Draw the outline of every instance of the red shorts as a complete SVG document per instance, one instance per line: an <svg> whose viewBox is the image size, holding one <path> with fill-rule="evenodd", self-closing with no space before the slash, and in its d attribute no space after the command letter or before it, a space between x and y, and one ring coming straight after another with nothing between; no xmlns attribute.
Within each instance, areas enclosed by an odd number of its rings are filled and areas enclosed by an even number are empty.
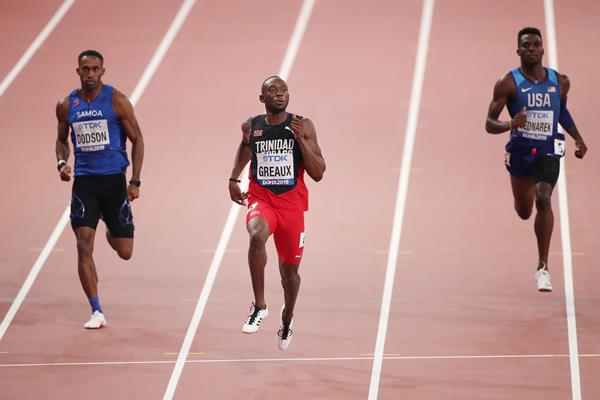
<svg viewBox="0 0 600 400"><path fill-rule="evenodd" d="M273 234L275 244L280 262L289 265L299 265L302 258L304 247L304 209L300 206L296 208L280 208L276 207L271 203L249 193L248 202L248 210L246 219L246 223L255 218L261 217L267 221L269 228L270 234Z"/></svg>

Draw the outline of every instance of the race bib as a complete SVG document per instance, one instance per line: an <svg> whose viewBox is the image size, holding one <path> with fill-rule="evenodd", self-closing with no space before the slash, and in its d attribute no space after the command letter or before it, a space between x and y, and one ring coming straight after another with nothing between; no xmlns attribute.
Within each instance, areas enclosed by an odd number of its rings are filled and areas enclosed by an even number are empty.
<svg viewBox="0 0 600 400"><path fill-rule="evenodd" d="M91 152L104 150L106 146L110 144L110 140L107 120L103 119L104 120L99 120L79 122L75 122L72 124L75 137L75 142L76 146L80 151Z"/></svg>
<svg viewBox="0 0 600 400"><path fill-rule="evenodd" d="M257 180L260 185L278 185L291 186L295 184L294 171L294 158L292 152L279 152L275 153L257 153Z"/></svg>
<svg viewBox="0 0 600 400"><path fill-rule="evenodd" d="M556 139L554 141L554 153L555 155L564 156L565 152L565 142L564 140Z"/></svg>
<svg viewBox="0 0 600 400"><path fill-rule="evenodd" d="M507 152L505 152L505 165L509 167L511 166L510 162L511 158L511 153Z"/></svg>
<svg viewBox="0 0 600 400"><path fill-rule="evenodd" d="M518 129L522 132L523 137L538 140L545 140L552 135L553 127L553 110L547 110L539 111L531 110L527 110L527 120L525 124Z"/></svg>

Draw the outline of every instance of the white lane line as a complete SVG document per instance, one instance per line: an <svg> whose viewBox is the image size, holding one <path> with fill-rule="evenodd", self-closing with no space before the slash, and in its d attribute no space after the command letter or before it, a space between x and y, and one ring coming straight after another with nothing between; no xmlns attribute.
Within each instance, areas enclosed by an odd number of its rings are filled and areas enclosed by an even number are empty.
<svg viewBox="0 0 600 400"><path fill-rule="evenodd" d="M317 0L305 0L301 9L293 32L281 65L279 71L279 75L282 79L287 80L293 65L301 43L316 1Z"/></svg>
<svg viewBox="0 0 600 400"><path fill-rule="evenodd" d="M65 0L36 38L29 46L15 65L0 84L0 97L1 97L39 48L75 2L75 0Z"/></svg>
<svg viewBox="0 0 600 400"><path fill-rule="evenodd" d="M1 341L12 320L20 307L40 271L67 224L69 220L70 210L70 206L67 206L52 233L33 266L24 283L0 325L0 341ZM130 99L131 103L135 106L164 56L173 39L183 23L195 1L196 0L186 0L182 5L177 15L163 38L154 55L134 89Z"/></svg>
<svg viewBox="0 0 600 400"><path fill-rule="evenodd" d="M419 114L420 103L426 64L427 53L429 45L429 39L432 22L434 6L434 0L424 0L418 42L418 46L414 71L409 109L399 180L390 245L383 292L377 338L375 348L368 399L373 400L377 399L389 316L392 294L405 207L409 181L411 164Z"/></svg>
<svg viewBox="0 0 600 400"><path fill-rule="evenodd" d="M162 400L172 400L194 338L208 301L209 296L213 286L239 213L242 207L233 203L230 209L214 255L192 317L168 385ZM316 0L305 0L298 17L279 72L280 77L287 80L314 7ZM247 190L248 184L248 165L242 173L242 190Z"/></svg>
<svg viewBox="0 0 600 400"><path fill-rule="evenodd" d="M579 366L578 347L574 291L572 265L572 252L570 236L570 224L569 220L566 175L566 164L563 156L560 161L561 163L561 171L558 181L558 198L560 218L561 236L563 256L564 284L568 334L568 340L570 359L570 365L572 396L572 400L581 400L581 390ZM544 2L546 33L546 40L548 52L549 66L554 69L558 69L557 46L553 0L545 0Z"/></svg>
<svg viewBox="0 0 600 400"><path fill-rule="evenodd" d="M134 104L138 102L150 81L164 58L174 39L185 21L195 2L195 0L185 0L179 10L150 61L142 75L137 85L134 89L130 97L131 102Z"/></svg>
<svg viewBox="0 0 600 400"><path fill-rule="evenodd" d="M373 360L373 356L362 356L360 357L308 357L286 358L269 358L213 359L203 359L186 360L185 364L205 364L228 363L262 363L285 362L329 362L352 361L369 361ZM484 360L509 359L535 359L558 358L569 358L570 354L526 354L520 355L467 355L413 356L384 356L383 359L400 361L405 360ZM146 361L110 361L88 362L71 362L7 364L0 364L0 368L46 367L96 366L146 365L161 364L175 364L177 360L148 360ZM580 357L600 357L600 354L581 354Z"/></svg>
<svg viewBox="0 0 600 400"><path fill-rule="evenodd" d="M70 207L67 207L64 211L48 240L34 264L17 295L14 299L10 307L0 325L0 341L2 340L13 319L36 279L45 262L63 231L69 219Z"/></svg>

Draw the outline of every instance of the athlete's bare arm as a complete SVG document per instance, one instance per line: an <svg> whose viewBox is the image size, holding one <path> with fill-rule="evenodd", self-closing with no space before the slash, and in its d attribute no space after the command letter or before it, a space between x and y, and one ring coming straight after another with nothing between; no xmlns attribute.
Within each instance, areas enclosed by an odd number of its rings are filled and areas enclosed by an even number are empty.
<svg viewBox="0 0 600 400"><path fill-rule="evenodd" d="M567 127L562 126L574 140L576 148L575 155L578 158L582 159L585 155L587 151L587 147L574 122L573 124ZM561 95L561 103L566 105L568 93L570 89L570 81L567 76L562 74L558 74L560 91Z"/></svg>
<svg viewBox="0 0 600 400"><path fill-rule="evenodd" d="M526 120L525 106L511 121L499 121L498 118L503 109L506 105L508 101L514 97L516 89L515 83L509 73L503 77L499 79L494 88L493 97L489 107L486 123L486 131L491 134L498 134L523 126Z"/></svg>
<svg viewBox="0 0 600 400"><path fill-rule="evenodd" d="M326 164L317 140L317 136L315 127L313 123L310 119L304 118L294 115L291 122L291 127L294 133L296 141L299 143L303 156L303 164L306 171L311 178L317 182L321 180L326 169Z"/></svg>
<svg viewBox="0 0 600 400"><path fill-rule="evenodd" d="M235 180L237 180L245 167L250 160L252 155L250 147L250 136L251 118L242 123L241 127L242 133L242 140L240 143L235 157L234 164L230 177L229 184L230 199L240 205L246 205L247 193L242 192L239 185Z"/></svg>
<svg viewBox="0 0 600 400"><path fill-rule="evenodd" d="M67 97L58 102L56 108L56 116L58 121L57 130L57 136L55 149L57 161L62 160L68 161L70 153L70 149L68 141L69 131L68 119L69 103L69 98ZM71 167L66 163L59 171L61 180L68 181L71 179Z"/></svg>
<svg viewBox="0 0 600 400"><path fill-rule="evenodd" d="M120 121L121 125L132 144L132 180L140 180L141 171L144 157L144 143L142 133L135 115L133 107L131 103L127 97L115 89L112 100L112 104L116 114ZM127 190L129 200L132 201L139 197L139 187L128 183Z"/></svg>

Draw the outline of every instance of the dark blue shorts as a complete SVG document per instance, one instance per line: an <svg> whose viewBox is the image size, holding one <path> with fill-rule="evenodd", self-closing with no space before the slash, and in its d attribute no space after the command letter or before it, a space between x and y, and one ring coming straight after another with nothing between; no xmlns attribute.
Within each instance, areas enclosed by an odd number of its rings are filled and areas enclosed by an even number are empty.
<svg viewBox="0 0 600 400"><path fill-rule="evenodd" d="M535 154L531 154L531 152L516 151L508 152L505 153L505 165L512 177L519 178L532 177L535 183L542 182L546 182L554 186L557 182L560 170L560 157L554 156Z"/></svg>

